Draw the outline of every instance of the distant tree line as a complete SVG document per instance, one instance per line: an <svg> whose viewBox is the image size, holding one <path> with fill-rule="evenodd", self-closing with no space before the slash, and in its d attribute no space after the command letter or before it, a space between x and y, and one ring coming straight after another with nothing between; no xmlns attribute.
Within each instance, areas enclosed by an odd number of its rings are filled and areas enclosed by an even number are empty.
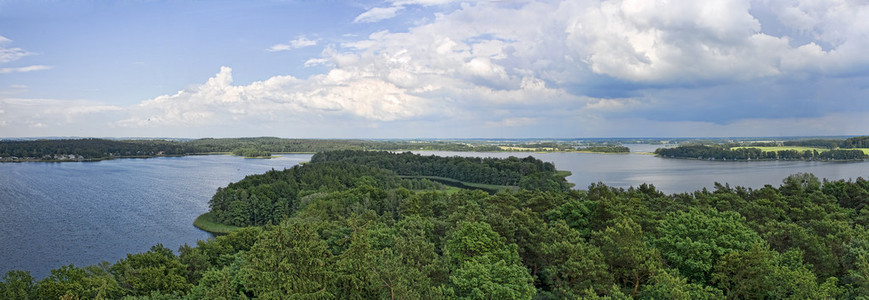
<svg viewBox="0 0 869 300"><path fill-rule="evenodd" d="M630 148L623 146L591 146L587 147L576 148L577 150L584 151L604 153L630 153Z"/></svg>
<svg viewBox="0 0 869 300"><path fill-rule="evenodd" d="M240 148L232 150L232 153L237 156L250 157L269 157L272 155L271 152L254 148Z"/></svg>
<svg viewBox="0 0 869 300"><path fill-rule="evenodd" d="M863 136L859 137L855 137L846 139L846 140L839 144L840 149L841 148L869 148L869 136Z"/></svg>
<svg viewBox="0 0 869 300"><path fill-rule="evenodd" d="M42 158L48 156L67 154L79 155L87 159L92 159L116 157L155 156L160 154L169 155L181 155L196 152L194 148L181 143L159 140L140 140L120 141L100 139L77 139L73 140L47 140L25 141L0 141L0 157L22 157Z"/></svg>
<svg viewBox="0 0 869 300"><path fill-rule="evenodd" d="M726 144L726 146L738 146L761 147L789 146L802 147L810 147L831 149L844 148L842 149L865 148L869 148L869 136L862 136L843 139L807 139L789 140L778 142L753 142L742 144L734 143Z"/></svg>
<svg viewBox="0 0 869 300"><path fill-rule="evenodd" d="M499 147L486 144L473 144L448 141L414 141L392 140L367 140L345 139L287 139L271 137L260 137L256 138L225 138L219 139L209 138L193 140L184 142L204 152L226 152L241 148L253 148L274 153L291 153L296 152L311 153L335 150L426 150L455 151L500 151Z"/></svg>
<svg viewBox="0 0 869 300"><path fill-rule="evenodd" d="M543 151L543 150L568 151L573 151L576 147L573 143L553 142L528 142L526 143L504 143L498 145L510 148L524 148Z"/></svg>
<svg viewBox="0 0 869 300"><path fill-rule="evenodd" d="M183 155L207 153L232 153L242 156L267 156L266 153L313 153L334 150L426 150L449 151L502 151L500 147L483 142L471 143L448 141L396 141L333 139L287 139L268 137L259 138L229 138L217 139L209 138L184 141L152 140L68 139L22 140L0 140L0 158L27 158L31 160L53 160L55 155L75 155L87 160L93 160L126 157L151 157L161 155ZM262 155L244 155L249 154L264 154Z"/></svg>
<svg viewBox="0 0 869 300"><path fill-rule="evenodd" d="M846 150L842 149L822 151L812 150L799 151L795 150L763 151L758 148L727 148L722 146L714 145L710 146L706 145L685 145L671 148L659 148L654 153L662 157L673 158L707 159L726 160L862 160L868 157L862 150Z"/></svg>

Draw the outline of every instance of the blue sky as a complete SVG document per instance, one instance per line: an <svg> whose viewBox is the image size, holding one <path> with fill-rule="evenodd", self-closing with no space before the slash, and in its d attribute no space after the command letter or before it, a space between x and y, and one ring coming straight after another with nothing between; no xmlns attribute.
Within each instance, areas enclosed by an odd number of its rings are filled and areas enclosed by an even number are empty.
<svg viewBox="0 0 869 300"><path fill-rule="evenodd" d="M128 137L216 137L261 136L324 138L440 138L511 137L534 138L858 135L869 134L869 6L859 1L728 0L692 1L637 0L609 1L462 1L438 0L334 1L0 1L0 137L59 136Z"/></svg>

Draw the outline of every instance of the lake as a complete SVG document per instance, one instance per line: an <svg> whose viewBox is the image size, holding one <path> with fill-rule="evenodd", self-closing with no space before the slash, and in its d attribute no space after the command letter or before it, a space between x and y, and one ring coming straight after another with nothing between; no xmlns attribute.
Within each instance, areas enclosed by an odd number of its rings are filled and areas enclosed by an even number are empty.
<svg viewBox="0 0 869 300"><path fill-rule="evenodd" d="M784 178L795 173L812 173L821 179L826 178L832 180L844 179L869 178L869 162L829 162L807 161L711 161L661 158L640 152L652 152L661 145L633 144L625 144L633 151L629 154L559 153L500 152L490 153L468 152L426 151L412 151L422 155L457 156L478 156L503 158L511 156L522 157L532 156L554 164L557 169L571 171L572 175L567 177L568 181L575 184L575 189L586 189L591 183L602 182L609 186L624 187L637 186L644 183L651 183L659 190L669 194L696 191L705 187L712 188L715 182L728 183L733 186L760 188L767 184L778 187Z"/></svg>
<svg viewBox="0 0 869 300"><path fill-rule="evenodd" d="M271 169L284 169L310 159L311 154L282 154L276 159L251 159L222 155L107 160L98 162L28 163L0 163L0 265L0 275L12 269L29 270L34 277L42 278L48 275L50 270L72 263L78 266L90 265L105 260L113 263L131 253L145 252L158 242L175 251L185 243L194 245L197 240L210 238L211 234L193 227L192 223L195 218L209 209L208 202L217 189L250 174L262 173Z"/></svg>
<svg viewBox="0 0 869 300"><path fill-rule="evenodd" d="M193 245L197 240L208 239L211 235L192 226L193 219L208 210L208 201L217 189L250 174L259 174L271 169L284 169L310 159L311 154L283 154L277 159L249 159L220 155L113 160L96 162L34 163L0 163L0 254L0 275L12 269L29 270L34 277L41 278L47 276L50 270L72 263L78 266L94 264L104 260L114 263L128 254L143 252L159 242L173 250L186 243ZM735 162L665 159L636 152L651 152L659 145L625 145L633 149L631 154L553 153L501 153L413 151L425 155L503 157L514 156L521 157L532 156L554 163L558 169L573 172L567 179L579 189L584 189L592 182L603 182L610 186L625 187L648 183L667 193L690 192L706 187L710 189L715 181L755 188L768 184L778 187L784 177L799 172L811 172L820 178L837 179L869 178L869 162L847 162L769 161Z"/></svg>

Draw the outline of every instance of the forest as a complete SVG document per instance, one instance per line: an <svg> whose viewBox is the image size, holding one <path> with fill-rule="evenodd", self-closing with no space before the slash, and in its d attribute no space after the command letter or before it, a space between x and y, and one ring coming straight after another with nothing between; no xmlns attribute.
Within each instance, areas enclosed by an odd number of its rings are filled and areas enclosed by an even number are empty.
<svg viewBox="0 0 869 300"><path fill-rule="evenodd" d="M541 188L530 185L516 191L506 190L493 195L479 190L451 190L430 181L401 178L399 167L382 168L390 158L399 166L422 169L429 157L394 154L342 151L320 155L316 161L289 169L250 176L219 190L211 201L212 213L232 206L240 209L231 217L253 225L173 251L159 244L142 253L129 254L119 261L86 266L66 265L53 270L47 278L35 279L25 270L9 271L0 280L0 299L617 299L864 299L869 293L869 184L866 179L827 181L802 172L783 179L781 186L749 189L716 183L713 189L667 195L649 184L624 189L595 183L582 190ZM549 169L530 158L492 162L472 158L459 163L511 170L538 167L518 180Z"/></svg>
<svg viewBox="0 0 869 300"><path fill-rule="evenodd" d="M758 148L730 148L719 145L684 145L672 148L658 148L655 152L656 155L667 158L682 158L716 160L834 160L839 161L862 160L868 157L862 150L854 149L840 149L828 150L820 152L816 150L809 150L799 151L790 149L774 151L763 151Z"/></svg>
<svg viewBox="0 0 869 300"><path fill-rule="evenodd" d="M147 157L159 155L182 155L196 152L195 150L177 142L157 140L137 140L121 141L101 139L59 139L55 140L17 141L0 141L0 157L7 158L31 158L45 160L56 160L55 155L74 155L79 156L84 160L119 157Z"/></svg>
<svg viewBox="0 0 869 300"><path fill-rule="evenodd" d="M587 147L583 147L576 149L579 151L593 152L604 153L630 153L630 148L623 146L589 146Z"/></svg>
<svg viewBox="0 0 869 300"><path fill-rule="evenodd" d="M533 185L529 183L523 183L521 179L528 179L542 177L557 177L555 166L551 163L544 162L531 156L524 158L509 157L505 159L470 157L444 157L432 155L424 156L407 152L395 154L387 152L346 150L316 153L312 158L310 162L344 161L356 164L371 166L394 171L400 175L411 175L438 176L476 183L519 186L525 188L537 188L541 185ZM566 183L564 179L554 178L559 183ZM567 189L567 186L559 186L555 189Z"/></svg>
<svg viewBox="0 0 869 300"><path fill-rule="evenodd" d="M564 191L570 188L564 177L557 174L554 165L529 157L522 159L512 157L504 159L425 156L409 153L394 153L378 151L343 150L322 152L314 155L309 163L280 171L273 170L261 175L250 175L240 181L219 189L210 201L211 214L218 222L236 226L275 224L292 215L305 202L325 195L327 191L334 191L365 187L375 188L384 191L393 191L397 188L412 190L445 189L443 185L425 178L407 178L399 175L442 177L472 183L519 186L523 188ZM388 201L398 201L395 195L390 195Z"/></svg>

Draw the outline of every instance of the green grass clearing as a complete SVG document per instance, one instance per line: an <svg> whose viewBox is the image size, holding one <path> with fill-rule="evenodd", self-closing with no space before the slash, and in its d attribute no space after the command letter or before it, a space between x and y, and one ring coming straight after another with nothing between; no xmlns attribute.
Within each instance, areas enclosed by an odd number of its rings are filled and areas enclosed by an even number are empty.
<svg viewBox="0 0 869 300"><path fill-rule="evenodd" d="M571 175L572 175L572 173L571 171L563 170L559 170L555 172L556 177L557 176L563 177L567 177Z"/></svg>
<svg viewBox="0 0 869 300"><path fill-rule="evenodd" d="M205 231L217 234L225 234L236 230L242 227L230 225L223 224L216 221L211 214L211 212L207 212L197 217L193 223L194 226Z"/></svg>

